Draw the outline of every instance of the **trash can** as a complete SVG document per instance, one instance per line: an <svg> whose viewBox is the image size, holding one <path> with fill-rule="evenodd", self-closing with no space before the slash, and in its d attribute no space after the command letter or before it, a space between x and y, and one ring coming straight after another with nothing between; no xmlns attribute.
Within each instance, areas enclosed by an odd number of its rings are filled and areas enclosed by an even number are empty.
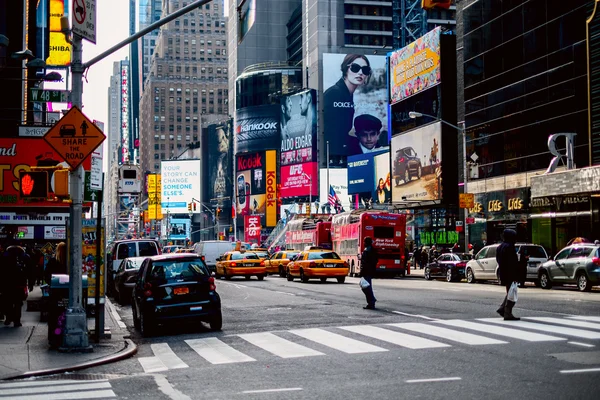
<svg viewBox="0 0 600 400"><path fill-rule="evenodd" d="M56 274L58 275L52 275L50 285L48 305L48 339L50 347L55 348L61 346L65 327L65 311L68 307L69 303L69 275ZM87 276L84 275L82 281L82 307L87 306L87 293L88 289Z"/></svg>

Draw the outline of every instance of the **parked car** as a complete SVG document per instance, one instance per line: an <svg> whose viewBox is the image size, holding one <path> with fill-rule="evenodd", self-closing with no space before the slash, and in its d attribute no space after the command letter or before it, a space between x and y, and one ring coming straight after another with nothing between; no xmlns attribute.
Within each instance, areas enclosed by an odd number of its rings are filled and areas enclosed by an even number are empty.
<svg viewBox="0 0 600 400"><path fill-rule="evenodd" d="M572 284L576 284L580 291L590 291L593 286L600 285L600 246L592 244L582 243L568 246L560 251L553 259L546 262L541 265L538 272L539 280L539 285L544 289L550 289L553 285Z"/></svg>
<svg viewBox="0 0 600 400"><path fill-rule="evenodd" d="M436 277L444 277L449 282L461 280L465 278L465 269L468 261L472 259L471 255L467 253L447 253L441 255L434 261L426 266L424 270L424 278L430 280Z"/></svg>
<svg viewBox="0 0 600 400"><path fill-rule="evenodd" d="M166 323L175 324L179 322L208 322L212 330L221 330L222 324L221 301L216 289L215 281L203 260L196 254L179 253L149 257L144 260L139 270L132 293L132 306L134 326L141 331L142 336L151 336L154 332L158 325Z"/></svg>
<svg viewBox="0 0 600 400"><path fill-rule="evenodd" d="M474 259L468 262L466 268L466 278L468 283L474 283L479 280L499 280L498 265L496 259L496 254L499 244L494 244L483 247L475 256ZM527 264L526 280L535 282L538 278L537 271L540 264L547 261L548 257L546 251L541 245L526 243L516 243L515 248L520 257L525 256L529 257Z"/></svg>
<svg viewBox="0 0 600 400"><path fill-rule="evenodd" d="M348 263L340 258L338 254L330 250L311 250L302 252L295 257L293 261L289 262L287 266L286 277L288 281L293 281L296 277L300 278L301 282L306 283L311 279L320 279L323 283L329 278L333 278L337 279L338 283L345 283L345 278L349 272L349 268Z"/></svg>
<svg viewBox="0 0 600 400"><path fill-rule="evenodd" d="M406 147L396 151L394 162L394 178L397 187L402 179L406 184L414 177L420 180L422 173L422 164L417 154L412 147Z"/></svg>
<svg viewBox="0 0 600 400"><path fill-rule="evenodd" d="M282 277L286 277L286 268L288 264L292 258L300 253L297 251L278 251L272 255L269 259L265 260L266 270L267 274L273 274L278 273Z"/></svg>
<svg viewBox="0 0 600 400"><path fill-rule="evenodd" d="M116 271L114 281L114 290L117 301L121 304L123 304L131 299L132 290L135 285L135 281L137 277L138 271L142 263L147 257L132 257L130 258L125 258L121 263Z"/></svg>
<svg viewBox="0 0 600 400"><path fill-rule="evenodd" d="M111 289L114 287L114 281L116 270L125 258L138 257L147 257L161 254L161 250L158 241L147 239L127 239L113 242L112 247L109 253L107 267L107 274L109 281L107 287Z"/></svg>

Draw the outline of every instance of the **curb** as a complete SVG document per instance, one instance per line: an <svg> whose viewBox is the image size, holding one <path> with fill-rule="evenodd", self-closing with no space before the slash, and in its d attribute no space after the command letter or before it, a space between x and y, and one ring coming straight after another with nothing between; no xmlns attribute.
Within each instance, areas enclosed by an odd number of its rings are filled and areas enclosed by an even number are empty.
<svg viewBox="0 0 600 400"><path fill-rule="evenodd" d="M2 379L6 381L11 380L30 378L34 377L51 375L80 370L116 362L134 356L137 352L137 346L131 339L124 339L124 347L118 352L114 354L101 358L87 362L59 368L30 371L9 377Z"/></svg>

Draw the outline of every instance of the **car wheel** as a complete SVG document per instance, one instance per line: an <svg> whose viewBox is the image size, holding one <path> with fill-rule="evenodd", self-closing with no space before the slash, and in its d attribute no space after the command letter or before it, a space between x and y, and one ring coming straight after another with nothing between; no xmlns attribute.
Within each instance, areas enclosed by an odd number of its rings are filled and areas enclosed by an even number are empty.
<svg viewBox="0 0 600 400"><path fill-rule="evenodd" d="M137 308L133 299L132 300L132 311L134 327L135 329L139 330L141 325L140 322L139 317L137 313Z"/></svg>
<svg viewBox="0 0 600 400"><path fill-rule="evenodd" d="M245 280L250 280L251 278L251 276L250 275L246 275L245 278Z"/></svg>
<svg viewBox="0 0 600 400"><path fill-rule="evenodd" d="M293 281L294 279L294 278L290 273L289 269L288 268L286 275L287 281Z"/></svg>
<svg viewBox="0 0 600 400"><path fill-rule="evenodd" d="M322 282L326 282L327 280L327 278L320 278L321 283Z"/></svg>
<svg viewBox="0 0 600 400"><path fill-rule="evenodd" d="M422 173L422 168L420 164L417 169L417 179L421 179Z"/></svg>
<svg viewBox="0 0 600 400"><path fill-rule="evenodd" d="M545 271L541 271L543 272L540 272L539 280L540 286L543 289L550 289L552 288L552 284L549 277L548 273Z"/></svg>
<svg viewBox="0 0 600 400"><path fill-rule="evenodd" d="M425 267L424 273L424 277L426 280L430 280L432 279L430 273L430 269L429 267Z"/></svg>
<svg viewBox="0 0 600 400"><path fill-rule="evenodd" d="M215 279L221 279L221 275L219 274L215 271Z"/></svg>
<svg viewBox="0 0 600 400"><path fill-rule="evenodd" d="M220 310L219 313L215 315L210 319L209 324L211 330L216 331L220 331L222 328L222 314Z"/></svg>
<svg viewBox="0 0 600 400"><path fill-rule="evenodd" d="M408 167L405 169L404 176L404 182L406 183L410 182L411 179L410 174Z"/></svg>
<svg viewBox="0 0 600 400"><path fill-rule="evenodd" d="M279 273L280 277L284 278L285 276L286 278L286 274L284 268L281 266L279 266Z"/></svg>
<svg viewBox="0 0 600 400"><path fill-rule="evenodd" d="M231 276L227 274L227 270L225 268L223 271L224 276L226 280L231 280L232 278Z"/></svg>
<svg viewBox="0 0 600 400"><path fill-rule="evenodd" d="M466 278L468 283L473 284L471 283L476 283L476 281L475 277L471 268L468 268L466 274Z"/></svg>
<svg viewBox="0 0 600 400"><path fill-rule="evenodd" d="M303 270L301 268L300 273L300 279L302 283L307 283L309 280L304 274Z"/></svg>
<svg viewBox="0 0 600 400"><path fill-rule="evenodd" d="M448 282L453 282L454 280L452 273L452 271L451 269L447 269L446 276L447 283Z"/></svg>
<svg viewBox="0 0 600 400"><path fill-rule="evenodd" d="M144 317L144 312L140 313L140 327L141 333L143 337L148 337L152 336L154 327L153 327L148 319Z"/></svg>
<svg viewBox="0 0 600 400"><path fill-rule="evenodd" d="M257 278L259 281L263 281L265 277L265 275L257 275Z"/></svg>
<svg viewBox="0 0 600 400"><path fill-rule="evenodd" d="M587 292L587 291L591 291L592 287L592 286L585 272L582 271L578 273L577 278L577 285L579 290Z"/></svg>
<svg viewBox="0 0 600 400"><path fill-rule="evenodd" d="M337 280L338 283L344 283L345 281L345 277L338 277Z"/></svg>

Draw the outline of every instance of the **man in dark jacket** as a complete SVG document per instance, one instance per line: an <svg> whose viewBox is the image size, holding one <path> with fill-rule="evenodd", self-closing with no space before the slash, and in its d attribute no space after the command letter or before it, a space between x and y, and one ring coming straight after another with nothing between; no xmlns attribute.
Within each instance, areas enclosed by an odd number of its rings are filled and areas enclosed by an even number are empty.
<svg viewBox="0 0 600 400"><path fill-rule="evenodd" d="M500 307L497 311L505 320L521 320L512 314L512 310L515 304L516 303L507 299L508 292L512 283L519 280L519 261L518 259L515 245L516 241L516 231L509 229L505 229L503 233L504 242L497 247L496 259L498 263L501 284L505 286L507 294L504 299Z"/></svg>
<svg viewBox="0 0 600 400"><path fill-rule="evenodd" d="M361 263L360 276L366 280L369 284L369 287L362 289L366 297L367 304L368 305L362 308L369 309L375 309L375 302L377 301L374 295L372 285L372 279L375 274L378 260L377 252L372 245L372 238L368 237L364 237L364 249L361 256Z"/></svg>
<svg viewBox="0 0 600 400"><path fill-rule="evenodd" d="M29 258L22 247L13 245L8 247L3 256L4 269L2 283L2 290L4 306L6 317L4 325L9 325L12 321L15 327L21 327L21 311L27 288L27 267L29 262Z"/></svg>

